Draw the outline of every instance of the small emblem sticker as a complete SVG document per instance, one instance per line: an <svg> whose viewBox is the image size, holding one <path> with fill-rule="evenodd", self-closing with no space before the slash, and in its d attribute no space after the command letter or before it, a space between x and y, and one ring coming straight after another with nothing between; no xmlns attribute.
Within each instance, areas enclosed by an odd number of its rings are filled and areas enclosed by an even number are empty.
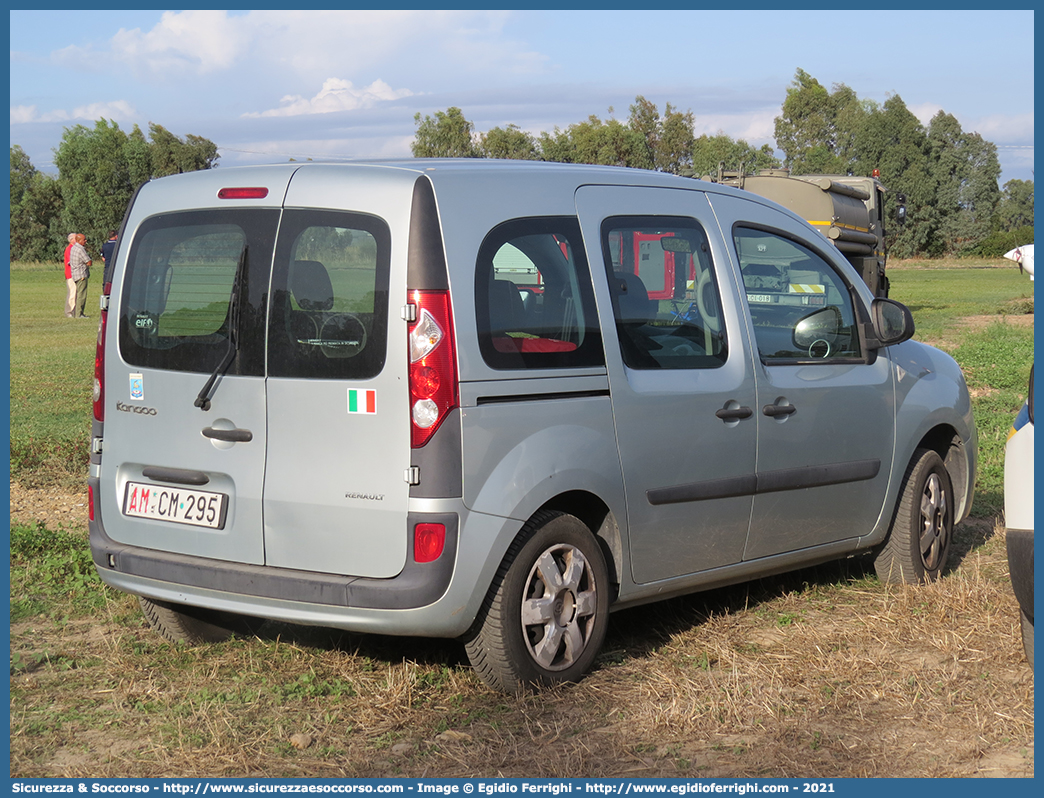
<svg viewBox="0 0 1044 798"><path fill-rule="evenodd" d="M348 409L348 414L376 414L376 390L366 390L348 389L347 393Z"/></svg>
<svg viewBox="0 0 1044 798"><path fill-rule="evenodd" d="M133 373L129 375L130 380L129 384L130 390L130 400L143 401L144 397L143 375L139 373Z"/></svg>

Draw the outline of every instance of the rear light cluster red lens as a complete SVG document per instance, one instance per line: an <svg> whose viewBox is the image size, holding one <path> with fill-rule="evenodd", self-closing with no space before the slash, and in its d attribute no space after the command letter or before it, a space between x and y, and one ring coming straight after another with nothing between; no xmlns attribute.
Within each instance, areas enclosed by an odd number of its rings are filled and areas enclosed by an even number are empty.
<svg viewBox="0 0 1044 798"><path fill-rule="evenodd" d="M100 422L104 421L104 350L107 325L107 306L102 305L96 349L93 388L93 414L95 419ZM111 296L111 282L103 284L103 295L106 299Z"/></svg>
<svg viewBox="0 0 1044 798"><path fill-rule="evenodd" d="M416 319L408 326L409 348L409 374L411 405L411 441L414 449L425 445L451 410L458 405L455 344L453 338L449 291L413 291L409 300L416 308Z"/></svg>
<svg viewBox="0 0 1044 798"><path fill-rule="evenodd" d="M415 525L414 532L414 560L419 563L433 562L439 558L443 552L445 544L446 528L444 524L428 523L423 523Z"/></svg>

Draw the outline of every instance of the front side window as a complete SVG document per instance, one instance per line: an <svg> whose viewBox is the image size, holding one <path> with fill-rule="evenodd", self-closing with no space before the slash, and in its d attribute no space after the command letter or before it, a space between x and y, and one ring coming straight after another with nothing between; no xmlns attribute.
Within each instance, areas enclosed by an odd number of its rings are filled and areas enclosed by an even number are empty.
<svg viewBox="0 0 1044 798"><path fill-rule="evenodd" d="M233 320L238 320L238 352L227 373L242 375L260 375L263 371L263 311L278 215L278 210L241 210L164 214L145 221L135 235L125 271L119 319L119 341L122 357L133 366L210 373L229 351Z"/></svg>
<svg viewBox="0 0 1044 798"><path fill-rule="evenodd" d="M574 218L517 219L500 225L489 233L479 249L476 271L476 318L480 350L486 363L496 369L534 369L596 366L605 364L587 261L583 252L579 227Z"/></svg>
<svg viewBox="0 0 1044 798"><path fill-rule="evenodd" d="M602 225L602 246L624 365L634 369L698 369L717 368L727 360L727 347L719 294L709 246L704 230L695 220L678 217L618 217L605 220Z"/></svg>
<svg viewBox="0 0 1044 798"><path fill-rule="evenodd" d="M861 360L863 356L851 290L841 276L825 258L800 242L776 233L760 229L737 227L734 231L734 239L761 361L768 364Z"/></svg>
<svg viewBox="0 0 1044 798"><path fill-rule="evenodd" d="M284 213L275 259L269 327L269 375L315 379L369 379L382 371L386 355L390 245L390 230L382 220L365 215L320 211L289 210Z"/></svg>

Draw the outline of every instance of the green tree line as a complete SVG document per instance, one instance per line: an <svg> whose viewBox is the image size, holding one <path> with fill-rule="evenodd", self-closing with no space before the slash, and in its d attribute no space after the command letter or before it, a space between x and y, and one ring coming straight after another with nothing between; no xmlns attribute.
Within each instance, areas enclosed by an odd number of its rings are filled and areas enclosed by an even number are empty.
<svg viewBox="0 0 1044 798"><path fill-rule="evenodd" d="M214 167L219 157L216 145L208 139L190 134L181 139L158 124L149 124L148 138L136 125L129 133L121 130L117 123L102 119L91 128L81 125L65 129L60 145L54 150L54 163L58 170L58 176L47 175L35 168L22 148L15 144L10 151L11 180L10 203L10 256L12 260L60 262L70 232L85 233L89 250L96 255L111 229L118 229L127 204L138 187L153 178Z"/></svg>
<svg viewBox="0 0 1044 798"><path fill-rule="evenodd" d="M758 148L723 134L695 136L693 112L682 112L667 102L663 113L642 95L637 96L626 121L591 116L583 121L534 136L512 124L479 133L458 106L415 118L416 132L411 146L414 157L484 157L626 166L698 177L717 173L718 166L754 173L765 168L787 167L795 174L871 175L876 168L886 188L886 210L894 220L898 194L906 196L907 223L890 225L888 247L897 257L981 255L993 258L1016 246L1033 241L1033 181L1011 180L999 187L1000 168L996 146L977 133L964 131L955 117L941 110L924 126L895 94L881 104L859 98L854 90L841 83L828 90L807 72L798 68L775 120L774 138L782 160L768 144Z"/></svg>

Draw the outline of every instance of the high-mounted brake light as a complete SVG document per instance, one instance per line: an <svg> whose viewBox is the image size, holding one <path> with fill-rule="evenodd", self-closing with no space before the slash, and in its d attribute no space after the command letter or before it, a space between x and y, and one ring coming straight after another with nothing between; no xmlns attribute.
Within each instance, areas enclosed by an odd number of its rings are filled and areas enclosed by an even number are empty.
<svg viewBox="0 0 1044 798"><path fill-rule="evenodd" d="M218 190L218 199L262 199L268 196L269 190L265 187L228 187Z"/></svg>
<svg viewBox="0 0 1044 798"><path fill-rule="evenodd" d="M93 389L93 414L95 419L100 422L104 421L104 352L107 324L108 302L111 295L111 281L103 285L100 307L100 319L96 350Z"/></svg>
<svg viewBox="0 0 1044 798"><path fill-rule="evenodd" d="M417 310L415 320L408 327L409 349L409 382L411 402L411 442L415 449L425 445L452 408L457 406L456 354L452 331L452 321L448 291L414 291L409 298Z"/></svg>

